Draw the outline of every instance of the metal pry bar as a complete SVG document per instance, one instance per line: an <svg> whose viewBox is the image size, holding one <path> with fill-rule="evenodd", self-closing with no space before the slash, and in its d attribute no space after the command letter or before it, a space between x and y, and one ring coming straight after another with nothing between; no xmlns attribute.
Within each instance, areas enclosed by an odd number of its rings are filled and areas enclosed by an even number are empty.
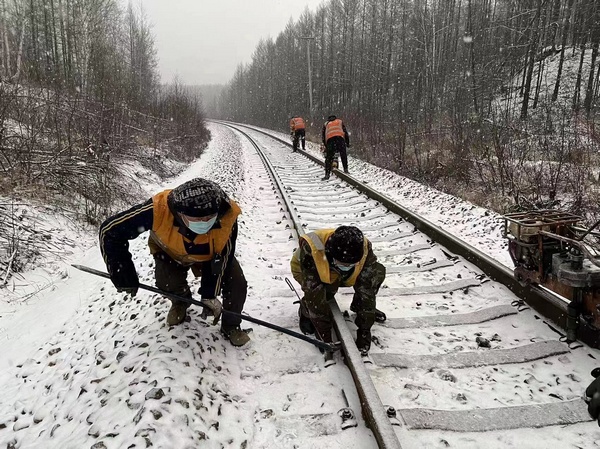
<svg viewBox="0 0 600 449"><path fill-rule="evenodd" d="M223 309L221 314L232 316L272 329L309 343L326 351L335 351L340 349L339 345L326 343L299 333L262 320L257 319L247 315L240 314ZM195 305L203 306L202 302L192 299L179 296L145 284L140 283L138 288L160 294L168 298L173 299ZM110 275L104 272L80 265L72 264L73 267L82 271L102 277L110 279Z"/></svg>

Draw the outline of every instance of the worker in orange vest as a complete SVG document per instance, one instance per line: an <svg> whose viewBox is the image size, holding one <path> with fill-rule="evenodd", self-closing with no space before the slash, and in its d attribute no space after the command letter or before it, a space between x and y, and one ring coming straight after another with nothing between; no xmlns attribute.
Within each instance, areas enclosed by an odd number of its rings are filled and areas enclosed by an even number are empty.
<svg viewBox="0 0 600 449"><path fill-rule="evenodd" d="M217 324L223 309L241 315L247 294L247 283L242 269L235 255L238 226L237 218L241 213L239 206L214 182L200 178L195 178L171 190L164 190L146 201L109 218L101 225L99 235L101 251L113 283L118 290L135 295L139 287L138 275L129 248L129 240L133 240L146 231L151 231L147 237L149 249L154 258L155 285L162 290L189 299L194 299L187 280L190 269L196 277L201 277L200 294L204 318L211 314L215 316L213 324ZM235 346L242 346L251 340L246 331L240 328L241 318L225 314L221 321L221 332ZM170 326L180 325L186 320L189 303L171 299L172 305L165 322ZM216 297L222 294L223 304Z"/></svg>
<svg viewBox="0 0 600 449"><path fill-rule="evenodd" d="M325 167L325 176L321 180L325 180L329 179L332 169L332 165L336 152L339 152L342 162L343 168L345 173L348 173L347 147L350 147L349 136L345 126L342 121L334 115L330 115L322 130L322 141L326 148Z"/></svg>
<svg viewBox="0 0 600 449"><path fill-rule="evenodd" d="M293 116L290 120L290 124L291 136L293 140L293 152L296 152L298 149L298 145L300 139L302 143L302 149L305 150L305 122L301 117L297 116Z"/></svg>

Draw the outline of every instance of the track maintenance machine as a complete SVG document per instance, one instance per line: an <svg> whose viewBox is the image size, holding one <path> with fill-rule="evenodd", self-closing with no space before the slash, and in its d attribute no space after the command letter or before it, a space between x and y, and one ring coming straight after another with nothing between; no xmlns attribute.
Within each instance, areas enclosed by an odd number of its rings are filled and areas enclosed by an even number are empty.
<svg viewBox="0 0 600 449"><path fill-rule="evenodd" d="M510 255L515 265L514 276L523 285L531 284L543 286L570 301L567 308L566 331L567 342L575 341L579 322L583 320L600 334L600 233L598 229L600 221L588 228L583 225L583 218L570 213L553 210L536 210L532 211L509 213L504 216L503 236L507 238Z"/></svg>

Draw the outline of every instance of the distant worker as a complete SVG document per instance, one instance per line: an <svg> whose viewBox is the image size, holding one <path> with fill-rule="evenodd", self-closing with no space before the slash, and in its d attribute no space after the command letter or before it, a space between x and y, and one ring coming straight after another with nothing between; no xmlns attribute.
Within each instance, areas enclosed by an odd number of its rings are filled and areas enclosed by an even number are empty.
<svg viewBox="0 0 600 449"><path fill-rule="evenodd" d="M585 399L588 404L588 411L591 417L598 420L598 424L600 427L600 367L592 370L592 375L595 379L587 388L585 394Z"/></svg>
<svg viewBox="0 0 600 449"><path fill-rule="evenodd" d="M376 296L381 285L385 278L386 271L373 252L371 244L358 228L351 226L341 226L336 229L323 229L314 231L300 237L300 243L291 260L291 268L294 279L300 284L304 295L300 302L299 315L300 329L306 334L314 333L318 339L328 343L332 342L332 318L328 301L333 299L340 286L354 288L354 296L349 310L356 312L355 324L358 328L356 343L357 347L362 354L367 354L371 344L371 328L375 321L384 322L386 318L384 313L376 309Z"/></svg>
<svg viewBox="0 0 600 449"><path fill-rule="evenodd" d="M325 176L321 180L325 180L329 179L332 169L333 162L336 152L339 152L342 162L344 173L348 173L347 147L350 147L349 135L343 122L334 115L330 115L322 130L322 141L326 148L325 165Z"/></svg>
<svg viewBox="0 0 600 449"><path fill-rule="evenodd" d="M135 295L139 286L138 276L130 253L128 241L136 238L145 231L150 231L148 242L150 251L154 258L156 286L163 291L191 299L192 295L187 280L189 269L196 276L201 276L200 294L202 298L204 318L210 312L215 315L214 325L218 320L222 309L240 314L246 301L247 283L240 265L234 255L238 230L237 218L241 211L237 204L214 182L199 178L195 178L173 189L160 192L145 202L109 218L101 225L99 233L100 248L111 279L117 290ZM240 328L241 318L225 314L221 322L221 331L234 346L242 346L250 340L248 334ZM181 324L185 319L189 303L172 299L172 305L168 313L166 322L170 326ZM222 290L223 308L217 297Z"/></svg>
<svg viewBox="0 0 600 449"><path fill-rule="evenodd" d="M302 143L302 149L305 150L305 123L302 117L294 116L290 120L290 126L291 134L293 141L293 152L296 152L298 149L298 145L300 139Z"/></svg>

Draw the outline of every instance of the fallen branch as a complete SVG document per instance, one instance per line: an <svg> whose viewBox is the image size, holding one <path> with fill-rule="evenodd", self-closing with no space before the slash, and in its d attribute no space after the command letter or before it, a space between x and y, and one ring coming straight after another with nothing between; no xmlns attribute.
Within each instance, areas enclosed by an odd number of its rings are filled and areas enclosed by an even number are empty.
<svg viewBox="0 0 600 449"><path fill-rule="evenodd" d="M8 260L6 272L3 280L2 284L0 284L2 286L6 285L8 280L8 276L9 276L12 264L13 261L17 253L17 249L15 249L12 254L9 260Z"/></svg>

